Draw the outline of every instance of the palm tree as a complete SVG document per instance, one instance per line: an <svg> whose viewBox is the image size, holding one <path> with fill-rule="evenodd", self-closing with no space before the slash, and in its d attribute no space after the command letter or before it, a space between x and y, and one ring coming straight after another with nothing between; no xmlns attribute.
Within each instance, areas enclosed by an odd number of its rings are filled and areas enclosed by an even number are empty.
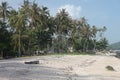
<svg viewBox="0 0 120 80"><path fill-rule="evenodd" d="M83 51L87 51L88 49L88 47L89 41L92 35L91 31L91 27L90 26L87 22L85 18L83 18L85 17L81 18L80 22L81 30L81 36L82 36L84 40Z"/></svg>
<svg viewBox="0 0 120 80"><path fill-rule="evenodd" d="M92 26L92 37L93 41L92 39L93 43L94 47L93 48L94 53L96 49L96 37L98 30L96 26Z"/></svg>
<svg viewBox="0 0 120 80"><path fill-rule="evenodd" d="M77 51L79 50L80 52L82 50L83 52L83 45L85 44L83 44L85 40L82 39L84 39L82 33L83 35L82 29L83 27L80 19L79 21L77 20L73 20L73 26L71 36L72 41L74 49Z"/></svg>
<svg viewBox="0 0 120 80"><path fill-rule="evenodd" d="M104 27L99 29L101 39L103 39L104 38L103 34L107 29L105 26Z"/></svg>
<svg viewBox="0 0 120 80"><path fill-rule="evenodd" d="M31 3L28 1L30 0L24 0L23 5L21 6L25 13L26 14L30 12L29 9L30 11Z"/></svg>
<svg viewBox="0 0 120 80"><path fill-rule="evenodd" d="M26 43L27 42L26 50L28 50L25 52L31 54L32 52L32 50L33 46L32 48L33 44L33 41L34 37L33 36L35 25L36 27L35 22L36 22L35 19L36 14L34 13L36 9L32 7L35 6L31 4L33 3L29 2L29 0L24 0L23 5L22 4L21 9L22 15L26 17L25 19L26 19L25 23L26 22L25 28L26 26L26 29L24 33L26 33L22 35L27 36L28 41L27 39ZM21 37L22 37L22 36L21 35Z"/></svg>
<svg viewBox="0 0 120 80"><path fill-rule="evenodd" d="M66 38L67 38L70 29L72 21L68 13L65 11L65 9L62 9L62 10L61 9L59 13L57 13L56 17L55 17L55 23L56 23L56 34L59 37L57 39L58 39L58 52L60 52L60 47L62 51L65 51L63 49L66 49L67 50L67 43L63 43L63 42L66 42ZM65 44L63 45L63 44ZM64 45L66 45L64 46Z"/></svg>
<svg viewBox="0 0 120 80"><path fill-rule="evenodd" d="M39 46L38 47L39 50L43 43L43 48L45 44L46 44L48 43L44 41L46 40L43 41L42 39L44 37L41 36L44 36L45 39L47 37L45 37L43 33L46 33L43 31L49 30L50 27L48 25L50 18L49 12L47 7L42 7L40 8L37 3L33 2L32 5L29 1L28 3L28 0L24 0L24 5L23 3L22 9L24 13L27 17L28 23L28 27L29 25L28 31L30 32L29 37L30 38L29 41L29 49L28 50L30 54L31 50L30 48L31 48L36 45L32 45L33 43ZM38 43L35 43L36 42Z"/></svg>
<svg viewBox="0 0 120 80"><path fill-rule="evenodd" d="M47 21L49 20L50 16L49 12L47 7L43 7L42 5L42 8L40 10L40 16L39 14L40 18L40 21L39 19L40 25L40 29L43 30L47 29L48 27Z"/></svg>
<svg viewBox="0 0 120 80"><path fill-rule="evenodd" d="M29 12L30 24L31 29L32 29L36 28L37 24L37 23L39 20L39 13L40 9L36 3L33 3L30 7Z"/></svg>
<svg viewBox="0 0 120 80"><path fill-rule="evenodd" d="M11 6L10 8L7 3L8 2L2 2L0 6L0 18L4 19L3 20L3 22L4 24L6 20L9 15L10 11Z"/></svg>
<svg viewBox="0 0 120 80"><path fill-rule="evenodd" d="M11 28L12 26L15 32L15 35L13 35L13 39L15 44L16 42L15 46L18 46L18 51L20 57L21 55L21 51L22 47L21 43L22 45L21 39L21 35L22 31L26 30L25 29L26 21L26 17L23 13L22 15L22 11L18 12L17 12L14 10L12 10L9 18L9 21Z"/></svg>
<svg viewBox="0 0 120 80"><path fill-rule="evenodd" d="M57 12L56 18L56 22L57 28L56 26L57 30L56 28L58 34L62 35L63 34L67 34L67 32L66 32L70 25L70 17L68 13L68 12L65 11L65 9L62 9L58 14Z"/></svg>
<svg viewBox="0 0 120 80"><path fill-rule="evenodd" d="M7 3L8 2L2 2L0 6L0 26L2 31L3 29L3 34L5 30L7 32L6 26L7 28L6 24L7 18L9 14L9 10L10 8ZM3 51L1 51L2 53L1 52L2 56L4 55ZM5 35L8 37L10 36ZM6 46L5 44L4 46ZM2 37L2 36L1 35L1 37ZM5 39L6 39L6 38L5 37ZM4 48L4 47L3 46L3 48Z"/></svg>
<svg viewBox="0 0 120 80"><path fill-rule="evenodd" d="M49 42L53 42L51 40L52 35L50 31L50 30L52 26L50 24L49 26L51 18L49 14L48 8L46 7L42 7L41 9L40 7L39 18L37 28L36 32L37 30L37 37L38 39L37 40L39 48L40 49L41 48L42 49L47 48L47 47L49 44ZM42 45L41 46L41 44L42 44Z"/></svg>

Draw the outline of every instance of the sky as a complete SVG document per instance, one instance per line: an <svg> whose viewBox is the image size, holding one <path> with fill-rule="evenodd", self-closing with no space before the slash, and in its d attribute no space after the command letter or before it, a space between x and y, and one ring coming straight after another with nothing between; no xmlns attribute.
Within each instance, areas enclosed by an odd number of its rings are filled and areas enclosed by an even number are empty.
<svg viewBox="0 0 120 80"><path fill-rule="evenodd" d="M120 32L120 21L119 23L120 19L120 0L36 0L34 1L40 5L38 6L45 6L49 8L47 9L49 9L52 16L54 16L60 9L65 8L69 13L72 18L76 19L80 19L80 17L84 17L86 18L88 22L91 26L94 25L98 27L101 27L106 26L107 30L104 35L108 40L110 44L113 43L120 41L120 36L119 38ZM0 0L0 5L2 1L7 1L9 6L11 6L16 9L18 9L23 2L23 0ZM32 2L35 0L28 0Z"/></svg>

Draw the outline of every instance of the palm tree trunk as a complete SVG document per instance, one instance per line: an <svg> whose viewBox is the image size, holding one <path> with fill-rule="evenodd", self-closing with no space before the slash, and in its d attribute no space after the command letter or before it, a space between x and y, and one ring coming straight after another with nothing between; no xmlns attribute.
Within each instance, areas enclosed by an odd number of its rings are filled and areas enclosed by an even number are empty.
<svg viewBox="0 0 120 80"><path fill-rule="evenodd" d="M90 39L87 39L86 44L86 52L88 52L89 40Z"/></svg>
<svg viewBox="0 0 120 80"><path fill-rule="evenodd" d="M96 40L94 38L93 43L94 47L93 48L93 52L97 51L96 50Z"/></svg>
<svg viewBox="0 0 120 80"><path fill-rule="evenodd" d="M1 51L1 57L4 58L3 53L3 51Z"/></svg>
<svg viewBox="0 0 120 80"><path fill-rule="evenodd" d="M86 52L86 38L84 41L83 48L83 52Z"/></svg>
<svg viewBox="0 0 120 80"><path fill-rule="evenodd" d="M20 50L21 45L20 42L21 44L20 40L21 42L20 35L20 29L19 31L19 45L18 49L19 57L21 56L21 48Z"/></svg>
<svg viewBox="0 0 120 80"><path fill-rule="evenodd" d="M88 52L88 42L86 42L86 47L85 52Z"/></svg>
<svg viewBox="0 0 120 80"><path fill-rule="evenodd" d="M60 53L60 36L58 36L57 41L57 53Z"/></svg>

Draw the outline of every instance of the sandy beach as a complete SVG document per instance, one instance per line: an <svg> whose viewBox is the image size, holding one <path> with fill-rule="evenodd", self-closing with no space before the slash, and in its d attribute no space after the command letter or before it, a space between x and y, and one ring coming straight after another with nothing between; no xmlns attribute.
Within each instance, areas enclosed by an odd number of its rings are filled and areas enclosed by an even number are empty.
<svg viewBox="0 0 120 80"><path fill-rule="evenodd" d="M1 60L0 63L0 80L120 80L120 59L117 58L113 56L109 56L91 55L53 55L49 56L40 56L24 58L19 58L7 60ZM24 64L25 61L32 61L34 60L39 60L39 64ZM115 70L116 71L111 71L106 69L106 66L112 66Z"/></svg>

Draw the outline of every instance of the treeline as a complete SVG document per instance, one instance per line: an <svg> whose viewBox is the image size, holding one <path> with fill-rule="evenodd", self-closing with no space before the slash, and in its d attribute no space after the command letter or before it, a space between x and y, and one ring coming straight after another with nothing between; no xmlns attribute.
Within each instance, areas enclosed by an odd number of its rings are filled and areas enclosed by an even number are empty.
<svg viewBox="0 0 120 80"><path fill-rule="evenodd" d="M85 52L90 51L101 50L105 49L108 43L108 42L104 36L103 37L103 33L106 31L106 27L100 28L95 27L97 26L91 26L84 17L83 17L79 19L73 19L68 13L65 9L60 10L54 17L51 16L47 7L42 6L41 8L37 3L33 2L29 2L29 0L24 0L24 3L20 6L18 10L14 9L13 8L9 6L7 2L2 2L0 5L0 50L1 56L15 55L19 56L24 55L32 55L39 52L42 53L43 50L45 54L46 53L55 53L74 52Z"/></svg>

